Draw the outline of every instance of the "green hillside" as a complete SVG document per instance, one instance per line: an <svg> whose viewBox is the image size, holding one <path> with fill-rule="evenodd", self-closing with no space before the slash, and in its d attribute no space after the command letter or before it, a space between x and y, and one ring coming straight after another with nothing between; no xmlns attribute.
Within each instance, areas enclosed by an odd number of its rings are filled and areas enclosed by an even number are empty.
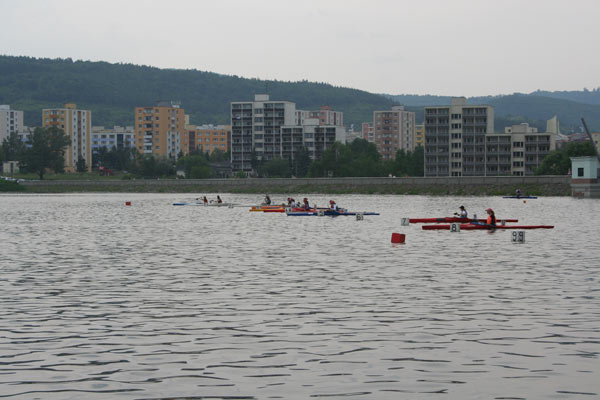
<svg viewBox="0 0 600 400"><path fill-rule="evenodd" d="M374 110L388 109L395 104L393 100L363 91L307 81L298 82L264 81L195 70L183 70L165 69L127 64L114 64L103 62L75 61L68 59L39 59L26 57L0 56L0 104L10 104L12 108L25 111L25 123L30 126L41 125L41 109L60 106L66 102L75 102L79 107L93 110L93 125L133 125L133 107L153 105L160 100L180 101L193 124L216 123L229 123L229 105L231 101L252 101L255 93L269 93L271 100L285 100L295 102L299 109L316 109L325 104L344 113L345 124L359 124L364 121L370 121Z"/></svg>
<svg viewBox="0 0 600 400"><path fill-rule="evenodd" d="M346 125L355 124L355 129L360 129L360 123L372 120L372 111L388 109L395 104L405 104L407 110L416 112L416 122L423 122L423 106L449 104L451 97L430 95L380 95L358 90L333 86L328 84L303 81L299 82L267 81L193 70L160 69L155 67L59 59L39 59L26 57L0 56L0 104L10 104L13 109L25 111L25 124L31 126L41 125L41 109L61 106L67 102L77 103L79 107L93 110L93 125L133 125L133 107L153 105L160 100L179 101L194 124L215 123L229 123L229 105L231 101L249 101L257 93L268 93L273 100L294 101L299 109L317 109L324 104L343 112ZM600 132L600 91L596 89L591 91L545 92L468 98L470 104L489 104L495 107L495 122L496 132L513 123L527 122L543 130L547 119L558 114L563 132L579 132L581 128L580 117L584 116L591 129ZM588 104L572 100L588 101Z"/></svg>

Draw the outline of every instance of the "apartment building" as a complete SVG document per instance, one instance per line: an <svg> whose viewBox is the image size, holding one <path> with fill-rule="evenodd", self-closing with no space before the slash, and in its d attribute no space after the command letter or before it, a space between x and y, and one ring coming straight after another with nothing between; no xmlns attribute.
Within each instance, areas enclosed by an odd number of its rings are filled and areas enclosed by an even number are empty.
<svg viewBox="0 0 600 400"><path fill-rule="evenodd" d="M337 126L343 126L343 113L338 111L332 110L331 106L321 106L320 110L316 111L312 111L296 110L296 125L305 125L305 120L318 120L318 125Z"/></svg>
<svg viewBox="0 0 600 400"><path fill-rule="evenodd" d="M374 142L375 140L375 136L374 132L373 123L371 122L363 122L361 126L362 138L370 142Z"/></svg>
<svg viewBox="0 0 600 400"><path fill-rule="evenodd" d="M114 148L119 149L128 148L135 149L136 137L135 128L132 126L123 127L119 126L115 126L111 128L106 128L102 126L92 126L92 151L93 153L104 147L109 150Z"/></svg>
<svg viewBox="0 0 600 400"><path fill-rule="evenodd" d="M414 147L424 147L425 130L424 125L425 124L417 124L415 126Z"/></svg>
<svg viewBox="0 0 600 400"><path fill-rule="evenodd" d="M134 112L135 122L136 148L140 153L160 157L167 157L176 159L182 151L182 147L185 131L185 119L184 110L178 103L172 102L159 102L154 106L140 107L136 107Z"/></svg>
<svg viewBox="0 0 600 400"><path fill-rule="evenodd" d="M11 133L21 133L24 129L24 111L12 110L10 109L10 105L0 105L0 143L2 143L5 139L9 137Z"/></svg>
<svg viewBox="0 0 600 400"><path fill-rule="evenodd" d="M231 142L231 126L227 125L220 125L216 126L212 125L203 125L199 126L187 124L186 127L184 140L183 153L188 154L197 150L206 153L206 152L211 153L217 149L225 152L229 151Z"/></svg>
<svg viewBox="0 0 600 400"><path fill-rule="evenodd" d="M504 133L494 133L493 120L494 113L492 106L476 105L466 105L466 98L454 98L450 106L425 107L425 176L498 176L502 175L525 176L532 175L548 153L555 149L559 123L556 117L548 121L548 132L538 132L537 128L531 127L526 123L505 127Z"/></svg>
<svg viewBox="0 0 600 400"><path fill-rule="evenodd" d="M380 111L374 111L373 115L374 137L374 142L383 159L394 160L397 150L402 149L409 151L414 150L415 146L414 142L415 132L415 112L405 111L403 106L393 106L392 110Z"/></svg>
<svg viewBox="0 0 600 400"><path fill-rule="evenodd" d="M486 176L504 175L525 176L534 174L535 170L542 162L544 158L551 151L556 149L556 134L549 132L539 133L537 128L531 127L526 123L505 127L504 134L490 134L486 136Z"/></svg>
<svg viewBox="0 0 600 400"><path fill-rule="evenodd" d="M91 172L92 166L92 146L91 134L92 114L90 110L77 109L76 103L66 103L63 108L51 109L42 109L42 127L55 127L63 130L69 139L69 145L65 154L65 171L74 173L77 169L77 162L81 158L85 161L86 169Z"/></svg>
<svg viewBox="0 0 600 400"><path fill-rule="evenodd" d="M308 150L310 158L314 160L320 159L324 151L331 146L337 141L345 141L346 130L343 126L331 125L325 126L319 125L317 119L306 119L304 125L282 126L281 131L282 145L281 158L294 161L304 146Z"/></svg>
<svg viewBox="0 0 600 400"><path fill-rule="evenodd" d="M467 105L464 97L451 99L451 105L426 107L424 111L425 147L425 176L482 176L486 174L486 135L494 133L494 112L493 107L485 105Z"/></svg>
<svg viewBox="0 0 600 400"><path fill-rule="evenodd" d="M296 152L304 146L313 150L312 155L319 154L337 140L341 141L345 140L345 130L342 126L334 125L323 125L320 120L313 118L299 118L295 103L287 101L272 101L267 94L256 94L253 102L231 102L231 158L233 170L251 171L251 162L253 155L256 159L267 161L275 158L294 159ZM332 132L335 132L335 139L331 139Z"/></svg>

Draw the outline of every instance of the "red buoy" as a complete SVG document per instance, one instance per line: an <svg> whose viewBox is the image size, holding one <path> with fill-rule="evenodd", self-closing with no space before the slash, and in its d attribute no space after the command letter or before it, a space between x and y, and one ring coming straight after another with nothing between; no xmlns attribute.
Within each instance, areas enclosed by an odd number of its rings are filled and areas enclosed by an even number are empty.
<svg viewBox="0 0 600 400"><path fill-rule="evenodd" d="M405 234L396 233L392 233L391 240L392 243L405 243Z"/></svg>

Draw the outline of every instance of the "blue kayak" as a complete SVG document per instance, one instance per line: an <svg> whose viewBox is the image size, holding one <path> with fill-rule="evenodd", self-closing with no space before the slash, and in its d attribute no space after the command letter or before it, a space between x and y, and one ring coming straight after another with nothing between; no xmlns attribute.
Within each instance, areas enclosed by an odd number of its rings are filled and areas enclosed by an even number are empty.
<svg viewBox="0 0 600 400"><path fill-rule="evenodd" d="M508 199L537 199L537 196L503 196L503 198Z"/></svg>

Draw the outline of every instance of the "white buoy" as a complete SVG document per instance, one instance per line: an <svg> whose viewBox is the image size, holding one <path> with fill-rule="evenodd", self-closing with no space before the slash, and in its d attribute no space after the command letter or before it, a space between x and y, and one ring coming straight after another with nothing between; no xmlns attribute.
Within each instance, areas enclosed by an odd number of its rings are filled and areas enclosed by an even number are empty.
<svg viewBox="0 0 600 400"><path fill-rule="evenodd" d="M460 232L460 224L458 223L452 223L450 226L450 232Z"/></svg>
<svg viewBox="0 0 600 400"><path fill-rule="evenodd" d="M410 219L408 218L401 218L401 226L409 226L410 222Z"/></svg>
<svg viewBox="0 0 600 400"><path fill-rule="evenodd" d="M525 243L525 232L523 231L512 231L511 239L512 243Z"/></svg>

